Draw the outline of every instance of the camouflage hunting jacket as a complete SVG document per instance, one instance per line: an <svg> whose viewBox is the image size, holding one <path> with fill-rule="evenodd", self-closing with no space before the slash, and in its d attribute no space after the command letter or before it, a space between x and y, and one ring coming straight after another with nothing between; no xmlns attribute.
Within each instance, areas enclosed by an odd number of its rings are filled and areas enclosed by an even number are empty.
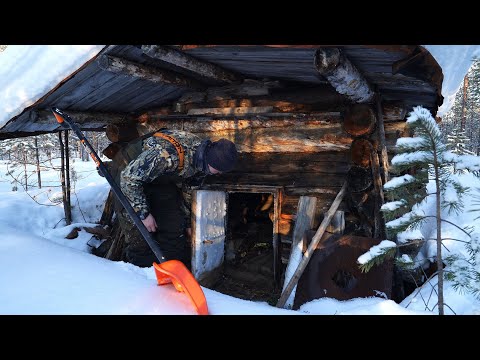
<svg viewBox="0 0 480 360"><path fill-rule="evenodd" d="M135 211L140 215L147 216L150 212L143 189L144 183L152 183L159 177L163 175L177 175L178 179L176 183L182 190L183 196L183 211L185 215L186 226L190 228L191 194L193 189L201 184L206 175L194 168L193 163L195 152L202 141L198 136L184 131L176 130L163 130L163 132L175 138L182 145L184 152L184 165L182 170L178 172L179 158L177 151L171 142L162 138L151 136L143 140L142 152L124 168L120 176L120 187Z"/></svg>

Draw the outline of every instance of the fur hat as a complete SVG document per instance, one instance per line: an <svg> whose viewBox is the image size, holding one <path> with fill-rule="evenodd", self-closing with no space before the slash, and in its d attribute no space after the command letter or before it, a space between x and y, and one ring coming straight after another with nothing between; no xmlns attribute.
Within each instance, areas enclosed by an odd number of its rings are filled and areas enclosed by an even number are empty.
<svg viewBox="0 0 480 360"><path fill-rule="evenodd" d="M221 139L212 143L206 150L206 160L207 164L219 171L223 172L227 172L231 171L234 167L236 163L238 155L236 147L234 143L229 140L225 139Z"/></svg>

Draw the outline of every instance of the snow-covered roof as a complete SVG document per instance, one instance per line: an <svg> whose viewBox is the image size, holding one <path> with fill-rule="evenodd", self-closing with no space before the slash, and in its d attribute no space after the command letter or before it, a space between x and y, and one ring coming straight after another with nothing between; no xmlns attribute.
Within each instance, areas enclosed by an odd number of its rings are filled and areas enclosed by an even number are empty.
<svg viewBox="0 0 480 360"><path fill-rule="evenodd" d="M0 55L0 130L0 138L15 137L15 133L30 133L55 131L59 125L49 121L50 114L40 112L54 105L66 110L82 112L128 114L154 109L171 103L182 96L185 92L212 85L212 81L208 81L189 67L175 66L148 56L140 46L124 45L104 47L103 45L36 45L32 46L9 46ZM441 70L428 52L421 47L401 45L379 46L354 45L341 47L346 55L382 94L386 100L401 101L408 106L423 105L435 113L442 100L439 88L442 80ZM173 46L169 48L187 59L192 58L204 63L237 74L242 78L279 80L285 82L293 81L300 84L322 86L327 82L314 68L312 60L318 45L293 46L285 45L248 46L244 45L191 45L187 46ZM438 63L451 52L438 48L431 48L436 50ZM159 74L155 80L150 76L142 76L142 71ZM108 122L100 120L93 128L103 127ZM89 60L98 55L103 48L101 58L86 64ZM392 72L393 65L403 62L394 75ZM470 52L462 52L466 57Z"/></svg>
<svg viewBox="0 0 480 360"><path fill-rule="evenodd" d="M9 45L0 55L0 101L0 128L12 118L18 115L26 108L38 100L100 51L105 45Z"/></svg>

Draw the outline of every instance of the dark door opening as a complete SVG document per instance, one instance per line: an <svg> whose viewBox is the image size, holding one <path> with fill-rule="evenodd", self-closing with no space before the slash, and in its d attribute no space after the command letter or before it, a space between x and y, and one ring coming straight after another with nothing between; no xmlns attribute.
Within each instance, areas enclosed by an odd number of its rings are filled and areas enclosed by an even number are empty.
<svg viewBox="0 0 480 360"><path fill-rule="evenodd" d="M274 267L274 237L273 224L274 204L273 193L233 192L228 194L228 201L226 225L225 254L223 266L223 273L218 282L213 286L214 290L239 298L255 301L265 301L273 305L280 296L280 290L275 286Z"/></svg>

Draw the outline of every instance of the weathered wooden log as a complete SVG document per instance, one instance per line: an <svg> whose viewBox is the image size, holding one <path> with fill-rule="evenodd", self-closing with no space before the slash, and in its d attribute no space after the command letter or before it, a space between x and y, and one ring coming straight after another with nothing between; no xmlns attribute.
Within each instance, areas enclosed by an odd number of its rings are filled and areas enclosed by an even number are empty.
<svg viewBox="0 0 480 360"><path fill-rule="evenodd" d="M348 156L347 152L327 152L320 155L316 153L289 152L273 153L266 152L260 153L249 152L247 153L240 153L237 163L236 168L241 169L246 172L267 173L310 173L314 172L320 175L330 173L345 174L351 165Z"/></svg>
<svg viewBox="0 0 480 360"><path fill-rule="evenodd" d="M322 189L327 191L330 193L316 193L312 194L300 195L301 196L313 196L317 199L316 210L314 218L314 222L313 227L318 227L323 215L328 209L331 205L336 195L340 189L338 185L337 187L329 189ZM282 203L282 214L288 215L289 214L296 214L298 210L297 205L298 205L299 195L287 195L285 194ZM342 202L337 209L340 211L348 211L349 209L346 203ZM286 191L289 189L285 187Z"/></svg>
<svg viewBox="0 0 480 360"><path fill-rule="evenodd" d="M245 79L244 83L238 84L227 85L220 87L209 87L206 91L206 101L212 101L225 99L242 97L259 96L263 95L265 96L270 94L270 88L277 88L281 86L278 81L274 82L267 82L250 79Z"/></svg>
<svg viewBox="0 0 480 360"><path fill-rule="evenodd" d="M349 191L354 192L363 192L368 190L372 185L372 174L371 169L358 166L352 165L347 175L347 179L348 187Z"/></svg>
<svg viewBox="0 0 480 360"><path fill-rule="evenodd" d="M195 74L216 82L227 83L237 82L242 80L241 76L225 69L219 66L194 57L181 51L163 46L155 45L142 45L141 49L147 56L166 62L195 73Z"/></svg>
<svg viewBox="0 0 480 360"><path fill-rule="evenodd" d="M385 129L384 127L383 114L381 100L380 95L377 99L377 112L378 124L377 128L378 138L381 153L380 156L380 161L383 184L382 185L389 181L389 168L388 155L386 145Z"/></svg>
<svg viewBox="0 0 480 360"><path fill-rule="evenodd" d="M219 87L212 87L205 91L199 92L186 92L176 103L176 112L184 112L194 108L205 108L228 107L240 107L238 106L248 107L252 107L252 100L247 97L258 97L262 95L269 96L269 83L251 80L246 80L244 83Z"/></svg>
<svg viewBox="0 0 480 360"><path fill-rule="evenodd" d="M118 222L118 217L116 217L112 227L113 228L111 236L113 240L111 245L108 251L105 256L105 258L114 261L119 261L122 259L122 255L125 244L125 236L119 223Z"/></svg>
<svg viewBox="0 0 480 360"><path fill-rule="evenodd" d="M282 292L281 296L276 305L278 307L283 308L293 289L297 284L299 279L303 273L312 255L314 250L320 241L327 226L328 226L338 207L342 201L347 189L347 182L345 182L342 187L340 191L337 195L326 215L315 234L302 260L295 271L292 277Z"/></svg>
<svg viewBox="0 0 480 360"><path fill-rule="evenodd" d="M270 106L266 106L264 107L237 107L215 108L193 108L187 111L187 115L234 115L239 116L247 114L259 114L271 112L274 108Z"/></svg>
<svg viewBox="0 0 480 360"><path fill-rule="evenodd" d="M109 113L89 112L85 112L73 111L67 110L66 112L77 124L81 125L87 123L93 123L93 126L97 126L97 123L100 126L104 126L108 124L124 124L132 121L133 117L128 114L120 113ZM40 110L35 112L36 114L34 119L35 123L54 123L58 125L58 123L53 115L52 111L48 110Z"/></svg>
<svg viewBox="0 0 480 360"><path fill-rule="evenodd" d="M345 132L355 137L359 136L363 136L370 135L374 131L376 124L376 120L375 113L369 105L363 104L355 104L347 109L345 116L343 125Z"/></svg>
<svg viewBox="0 0 480 360"><path fill-rule="evenodd" d="M407 131L406 122L402 120L400 121L395 121L385 122L384 124L385 136L391 136L402 137L407 136L406 129Z"/></svg>
<svg viewBox="0 0 480 360"><path fill-rule="evenodd" d="M312 187L316 188L320 187L329 188L338 188L338 184L345 180L346 174L329 174L307 173L303 174L299 173L295 174L288 173L276 174L250 173L238 172L232 171L232 172L214 176L207 177L204 182L204 186L211 185L210 189L216 185L222 187L232 183L240 185L248 185L254 186L258 185L283 186L290 188L298 187Z"/></svg>
<svg viewBox="0 0 480 360"><path fill-rule="evenodd" d="M203 121L193 122L187 121L153 122L149 124L142 124L138 126L141 135L162 127L170 129L180 129L193 132L203 138L208 138L213 141L222 138L226 138L234 142L240 152L316 152L345 151L350 148L352 138L342 130L342 126L340 122L316 121L301 120L302 126L298 126L300 121L290 118L285 122L270 120L262 121L258 120L246 121L242 120L234 121Z"/></svg>
<svg viewBox="0 0 480 360"><path fill-rule="evenodd" d="M110 190L105 203L103 212L99 221L101 225L112 225L112 220L114 212L114 201L115 201L114 197L115 197L114 193Z"/></svg>
<svg viewBox="0 0 480 360"><path fill-rule="evenodd" d="M292 128L287 131L282 132L275 128L263 129L250 129L242 131L228 130L230 131L220 131L210 134L209 138L213 141L217 140L221 138L226 138L234 142L240 152L314 152L337 151L345 151L349 149L352 141L351 137L345 135L339 126L331 125L333 126L311 127L308 126Z"/></svg>
<svg viewBox="0 0 480 360"><path fill-rule="evenodd" d="M298 127L300 123L303 126L319 127L332 126L341 127L343 118L339 112L318 112L294 116L290 114L278 114L282 116L258 119L258 117L233 119L217 119L176 116L177 117L167 116L152 112L148 112L137 117L136 120L142 124L139 130L141 135L158 128L179 129L194 133L215 132L226 130L234 130L238 131L247 129L285 127ZM172 121L173 119L182 121Z"/></svg>
<svg viewBox="0 0 480 360"><path fill-rule="evenodd" d="M353 140L351 145L350 152L351 160L354 165L360 166L366 168L371 166L370 159L371 157L372 145L370 141L364 138L357 138Z"/></svg>
<svg viewBox="0 0 480 360"><path fill-rule="evenodd" d="M107 55L103 55L98 58L99 67L107 71L128 76L132 76L141 79L155 83L166 84L195 89L204 89L205 85L194 79L189 78L180 74L172 72L166 70L151 66L133 62L125 59Z"/></svg>
<svg viewBox="0 0 480 360"><path fill-rule="evenodd" d="M319 85L315 87L283 88L274 87L271 83L266 83L248 81L239 85L210 89L208 95L206 91L200 92L187 92L176 102L186 110L195 107L224 107L247 106L272 106L280 111L286 112L293 111L325 111L340 110L349 104L349 100L334 90L330 85Z"/></svg>
<svg viewBox="0 0 480 360"><path fill-rule="evenodd" d="M383 217L380 209L384 202L383 185L381 176L380 171L380 167L379 158L376 150L372 149L371 155L372 171L372 176L374 187L375 198L374 199L374 218L375 222L373 238L385 238L385 226Z"/></svg>
<svg viewBox="0 0 480 360"><path fill-rule="evenodd" d="M135 121L130 123L122 124L108 124L105 131L107 137L112 143L119 142L127 142L134 139L139 136Z"/></svg>
<svg viewBox="0 0 480 360"><path fill-rule="evenodd" d="M329 81L336 91L346 96L355 103L364 103L369 102L374 98L374 93L367 81L359 71L346 57L339 48L328 47L320 48L315 52L314 61L315 66L318 72Z"/></svg>
<svg viewBox="0 0 480 360"><path fill-rule="evenodd" d="M385 122L402 120L403 121L405 117L407 111L405 106L399 103L389 102L382 102L382 107L383 119Z"/></svg>

